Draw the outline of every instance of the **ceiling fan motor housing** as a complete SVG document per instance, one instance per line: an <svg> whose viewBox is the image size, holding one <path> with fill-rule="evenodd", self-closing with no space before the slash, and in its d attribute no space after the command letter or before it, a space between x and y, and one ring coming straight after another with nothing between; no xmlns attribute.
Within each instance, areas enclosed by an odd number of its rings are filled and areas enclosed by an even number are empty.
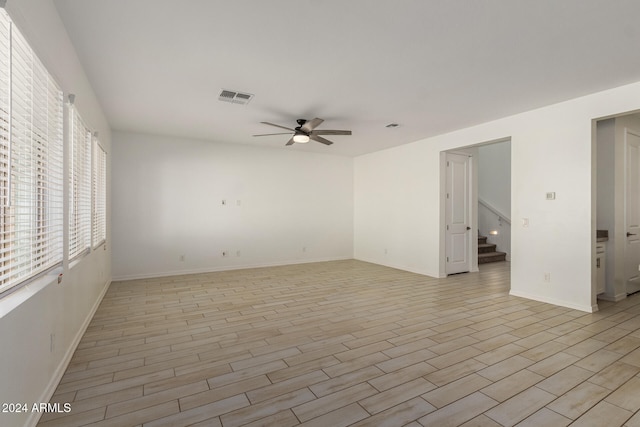
<svg viewBox="0 0 640 427"><path fill-rule="evenodd" d="M298 119L297 122L299 126L298 126L294 129L296 135L301 134L309 136L309 133L306 132L301 129L303 125L308 121L304 119Z"/></svg>

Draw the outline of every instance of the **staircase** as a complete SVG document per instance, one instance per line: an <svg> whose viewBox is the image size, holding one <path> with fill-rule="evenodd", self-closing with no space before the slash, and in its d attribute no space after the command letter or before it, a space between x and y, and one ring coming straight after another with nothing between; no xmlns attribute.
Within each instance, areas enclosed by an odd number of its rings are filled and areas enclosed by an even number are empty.
<svg viewBox="0 0 640 427"><path fill-rule="evenodd" d="M478 236L478 264L481 264L494 262L505 261L506 259L506 253L502 252L496 251L496 245L494 244L487 243L487 237L482 236Z"/></svg>

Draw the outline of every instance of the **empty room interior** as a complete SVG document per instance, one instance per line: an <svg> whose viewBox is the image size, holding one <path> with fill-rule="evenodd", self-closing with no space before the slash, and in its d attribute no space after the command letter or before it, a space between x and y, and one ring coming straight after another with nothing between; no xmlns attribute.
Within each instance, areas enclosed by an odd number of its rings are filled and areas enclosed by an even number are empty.
<svg viewBox="0 0 640 427"><path fill-rule="evenodd" d="M584 0L551 1L328 1L3 0L0 13L0 426L141 426L640 426L640 56L640 2Z"/></svg>

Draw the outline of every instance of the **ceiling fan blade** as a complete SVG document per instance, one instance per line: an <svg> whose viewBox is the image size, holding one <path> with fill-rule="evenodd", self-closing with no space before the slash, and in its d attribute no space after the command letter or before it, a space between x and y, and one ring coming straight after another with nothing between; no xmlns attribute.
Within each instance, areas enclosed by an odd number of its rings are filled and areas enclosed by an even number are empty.
<svg viewBox="0 0 640 427"><path fill-rule="evenodd" d="M293 140L293 136L285 145L288 146L292 145L296 142Z"/></svg>
<svg viewBox="0 0 640 427"><path fill-rule="evenodd" d="M290 128L289 128L279 125L267 122L260 122L260 123L276 127L288 130L293 132L295 130Z"/></svg>
<svg viewBox="0 0 640 427"><path fill-rule="evenodd" d="M311 132L311 134L316 135L352 135L352 131L348 130L315 130Z"/></svg>
<svg viewBox="0 0 640 427"><path fill-rule="evenodd" d="M321 143L327 145L331 145L334 143L316 134L312 134L308 137L310 137L310 139Z"/></svg>
<svg viewBox="0 0 640 427"><path fill-rule="evenodd" d="M301 130L305 132L305 133L309 133L318 126L324 121L323 119L315 118L313 120L307 121L301 126Z"/></svg>
<svg viewBox="0 0 640 427"><path fill-rule="evenodd" d="M280 133L262 134L253 135L251 136L257 137L264 136L281 135L286 135L291 134L291 132L287 132L285 133Z"/></svg>

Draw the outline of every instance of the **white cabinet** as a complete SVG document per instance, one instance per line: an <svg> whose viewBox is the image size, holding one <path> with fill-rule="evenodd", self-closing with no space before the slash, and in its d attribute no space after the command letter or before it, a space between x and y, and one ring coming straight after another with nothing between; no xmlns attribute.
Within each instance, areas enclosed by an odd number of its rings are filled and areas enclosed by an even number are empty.
<svg viewBox="0 0 640 427"><path fill-rule="evenodd" d="M596 294L600 294L605 291L606 275L606 242L597 242L596 247Z"/></svg>

